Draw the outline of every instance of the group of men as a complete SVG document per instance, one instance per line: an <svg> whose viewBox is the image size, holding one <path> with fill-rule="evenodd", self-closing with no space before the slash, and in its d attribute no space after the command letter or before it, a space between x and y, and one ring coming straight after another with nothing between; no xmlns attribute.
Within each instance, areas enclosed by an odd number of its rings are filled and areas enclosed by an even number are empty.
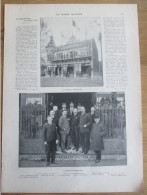
<svg viewBox="0 0 147 195"><path fill-rule="evenodd" d="M95 112L95 108L93 106L90 113L86 113L86 111L85 107L78 104L77 108L74 107L74 103L72 101L68 110L65 103L62 103L62 109L60 110L59 111L57 106L53 106L53 109L51 110L47 119L48 122L44 125L44 131L43 135L44 139L44 144L46 145L47 159L48 165L50 161L51 158L51 162L54 163L55 159L55 153L57 149L57 145L61 146L61 150L63 153L67 153L67 150L70 150L72 145L74 145L72 149L78 151L81 144L82 148L82 153L87 154L90 146L90 133L94 119Z"/></svg>

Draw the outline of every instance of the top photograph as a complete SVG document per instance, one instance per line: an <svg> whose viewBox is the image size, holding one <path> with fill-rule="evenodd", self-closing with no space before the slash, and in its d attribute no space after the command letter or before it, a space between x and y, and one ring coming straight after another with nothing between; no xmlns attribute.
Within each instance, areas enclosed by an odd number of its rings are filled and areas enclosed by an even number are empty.
<svg viewBox="0 0 147 195"><path fill-rule="evenodd" d="M40 78L41 76L40 83L41 87L96 87L103 86L103 70L102 47L101 22L100 18L58 18L54 17L54 18L49 17L47 18L40 18Z"/></svg>

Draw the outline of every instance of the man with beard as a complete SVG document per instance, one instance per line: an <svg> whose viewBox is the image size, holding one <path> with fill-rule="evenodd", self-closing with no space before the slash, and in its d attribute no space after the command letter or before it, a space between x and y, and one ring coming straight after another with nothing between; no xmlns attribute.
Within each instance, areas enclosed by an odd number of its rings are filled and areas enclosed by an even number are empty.
<svg viewBox="0 0 147 195"><path fill-rule="evenodd" d="M56 106L53 106L54 116L54 121L56 125L57 131L57 133L58 145L56 148L57 151L58 149L58 146L60 146L61 146L61 140L59 128L58 121L59 123L59 115L58 106L54 105Z"/></svg>
<svg viewBox="0 0 147 195"><path fill-rule="evenodd" d="M69 120L70 120L73 114L74 104L72 101L70 104L69 110L68 108L67 113L67 118L69 118Z"/></svg>
<svg viewBox="0 0 147 195"><path fill-rule="evenodd" d="M44 124L43 131L43 139L46 149L47 162L47 166L51 163L55 164L53 163L55 163L55 158L56 144L58 141L56 140L57 136L56 133L56 129L55 124L52 123L53 119L52 116L48 116L47 119L47 123Z"/></svg>
<svg viewBox="0 0 147 195"><path fill-rule="evenodd" d="M78 128L79 122L79 117L77 113L77 108L74 108L73 113L73 117L72 115L70 123L71 127L71 139L74 146L73 150L74 150L78 151L79 147L79 126Z"/></svg>
<svg viewBox="0 0 147 195"><path fill-rule="evenodd" d="M84 112L86 111L84 106L82 106L81 109L81 113L79 121L79 123L80 137L82 148L82 153L87 154L89 149L90 137L90 129L92 121L90 116L88 116L90 115Z"/></svg>
<svg viewBox="0 0 147 195"><path fill-rule="evenodd" d="M95 113L95 108L93 107L91 107L91 111L90 114L92 121L92 123L94 123Z"/></svg>

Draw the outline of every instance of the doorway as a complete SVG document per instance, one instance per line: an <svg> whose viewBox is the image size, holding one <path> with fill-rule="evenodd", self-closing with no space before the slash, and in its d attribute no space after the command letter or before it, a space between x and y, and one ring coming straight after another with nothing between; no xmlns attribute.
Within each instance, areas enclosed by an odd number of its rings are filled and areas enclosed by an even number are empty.
<svg viewBox="0 0 147 195"><path fill-rule="evenodd" d="M48 104L49 104L51 100L53 104L53 105L57 105L60 110L61 108L61 106L64 101L67 105L67 108L69 108L70 101L71 102L73 102L76 108L78 104L79 103L84 106L85 106L86 110L86 112L90 112L90 108L97 102L94 102L94 97L96 93L50 93L52 94L47 94L47 96L46 96ZM47 104L46 106L48 107Z"/></svg>
<svg viewBox="0 0 147 195"><path fill-rule="evenodd" d="M91 73L91 69L90 65L82 65L81 68L81 74L83 75L88 74L90 77Z"/></svg>
<svg viewBox="0 0 147 195"><path fill-rule="evenodd" d="M67 66L67 75L68 77L72 77L74 73L74 66L73 65L71 66Z"/></svg>

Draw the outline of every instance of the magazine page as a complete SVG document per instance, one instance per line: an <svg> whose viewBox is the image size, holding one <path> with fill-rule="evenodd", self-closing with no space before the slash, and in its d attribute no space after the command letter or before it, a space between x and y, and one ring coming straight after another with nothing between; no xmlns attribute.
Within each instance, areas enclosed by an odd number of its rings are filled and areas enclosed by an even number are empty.
<svg viewBox="0 0 147 195"><path fill-rule="evenodd" d="M73 192L137 192L143 190L142 134L141 100L140 69L137 5L133 4L124 5L90 4L56 4L12 5L5 5L5 32L3 105L2 172L2 192L42 192L46 193Z"/></svg>

